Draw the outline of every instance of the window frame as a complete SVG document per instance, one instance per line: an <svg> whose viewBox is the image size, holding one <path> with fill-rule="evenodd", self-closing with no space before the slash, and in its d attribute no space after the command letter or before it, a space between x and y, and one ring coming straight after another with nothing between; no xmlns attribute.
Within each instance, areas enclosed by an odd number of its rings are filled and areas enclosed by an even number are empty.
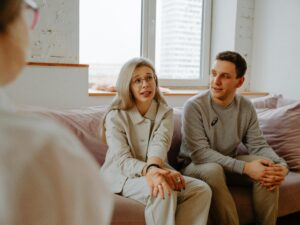
<svg viewBox="0 0 300 225"><path fill-rule="evenodd" d="M160 86L175 87L189 87L204 86L208 86L210 69L210 53L211 31L212 3L212 0L203 0L202 26L201 51L201 55L200 70L199 79L159 79ZM141 36L141 56L146 57L153 61L155 65L155 44L156 38L155 34L156 14L156 0L142 0Z"/></svg>

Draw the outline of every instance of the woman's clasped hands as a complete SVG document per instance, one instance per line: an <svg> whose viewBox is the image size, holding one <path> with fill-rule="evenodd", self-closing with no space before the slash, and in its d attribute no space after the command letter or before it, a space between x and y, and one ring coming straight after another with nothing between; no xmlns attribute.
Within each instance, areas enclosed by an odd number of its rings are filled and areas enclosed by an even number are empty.
<svg viewBox="0 0 300 225"><path fill-rule="evenodd" d="M184 189L185 189L185 181L183 176L177 171L171 169L165 168L161 168L151 167L147 172L145 176L149 187L151 196L156 197L159 195L163 200L166 196L166 195L170 196L172 191L180 191Z"/></svg>

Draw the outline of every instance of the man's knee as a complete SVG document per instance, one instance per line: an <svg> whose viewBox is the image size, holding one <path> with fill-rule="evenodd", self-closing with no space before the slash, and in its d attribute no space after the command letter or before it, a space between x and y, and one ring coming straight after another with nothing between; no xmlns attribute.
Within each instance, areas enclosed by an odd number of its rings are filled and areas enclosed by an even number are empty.
<svg viewBox="0 0 300 225"><path fill-rule="evenodd" d="M240 155L236 157L236 159L247 162L250 162L256 160L267 160L272 161L272 160L266 157L258 155Z"/></svg>
<svg viewBox="0 0 300 225"><path fill-rule="evenodd" d="M203 172L205 177L205 181L212 187L214 187L220 185L221 183L226 181L225 176L224 170L222 166L216 163L208 163Z"/></svg>
<svg viewBox="0 0 300 225"><path fill-rule="evenodd" d="M274 190L270 191L268 189L257 182L255 182L253 188L255 189L253 190L254 196L259 202L264 201L277 202L279 197L279 187L276 187Z"/></svg>
<svg viewBox="0 0 300 225"><path fill-rule="evenodd" d="M196 164L190 165L185 169L186 175L201 179L210 185L211 187L217 185L221 183L219 182L225 182L225 176L223 167L217 163L205 163L207 164L203 164L195 165Z"/></svg>

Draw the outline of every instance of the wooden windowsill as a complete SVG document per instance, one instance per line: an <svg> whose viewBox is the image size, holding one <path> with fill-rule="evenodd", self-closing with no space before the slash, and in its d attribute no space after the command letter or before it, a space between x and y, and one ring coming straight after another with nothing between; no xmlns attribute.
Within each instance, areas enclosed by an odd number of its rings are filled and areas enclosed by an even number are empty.
<svg viewBox="0 0 300 225"><path fill-rule="evenodd" d="M27 65L30 66L45 66L62 67L82 67L87 68L90 66L87 64L79 64L63 63L56 63L40 62L28 62Z"/></svg>
<svg viewBox="0 0 300 225"><path fill-rule="evenodd" d="M250 96L256 97L254 96L259 97L263 97L268 95L271 93L265 92L261 92L249 91L245 91L240 93L239 94L243 96L247 96L252 97Z"/></svg>
<svg viewBox="0 0 300 225"><path fill-rule="evenodd" d="M193 96L199 93L199 90L180 90L172 89L170 92L164 93L163 92L164 96ZM116 92L110 92L93 90L89 90L89 96L115 96L116 94ZM239 93L240 95L249 97L253 96L254 97L261 97L266 96L270 93L264 92L258 92L246 91L248 92L243 92Z"/></svg>

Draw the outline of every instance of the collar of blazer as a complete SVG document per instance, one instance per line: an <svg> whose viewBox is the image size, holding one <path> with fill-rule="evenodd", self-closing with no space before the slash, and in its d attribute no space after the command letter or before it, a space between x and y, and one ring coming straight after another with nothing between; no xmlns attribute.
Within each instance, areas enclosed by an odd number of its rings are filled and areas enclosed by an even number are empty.
<svg viewBox="0 0 300 225"><path fill-rule="evenodd" d="M158 102L154 100L151 105L147 113L145 114L147 115L146 117L152 120L155 120L155 122L160 121L165 114L166 113L172 109L168 106L163 104L156 103ZM140 114L135 106L128 111L128 113L129 115L134 124L137 124L143 121L144 121L145 117L144 117Z"/></svg>

